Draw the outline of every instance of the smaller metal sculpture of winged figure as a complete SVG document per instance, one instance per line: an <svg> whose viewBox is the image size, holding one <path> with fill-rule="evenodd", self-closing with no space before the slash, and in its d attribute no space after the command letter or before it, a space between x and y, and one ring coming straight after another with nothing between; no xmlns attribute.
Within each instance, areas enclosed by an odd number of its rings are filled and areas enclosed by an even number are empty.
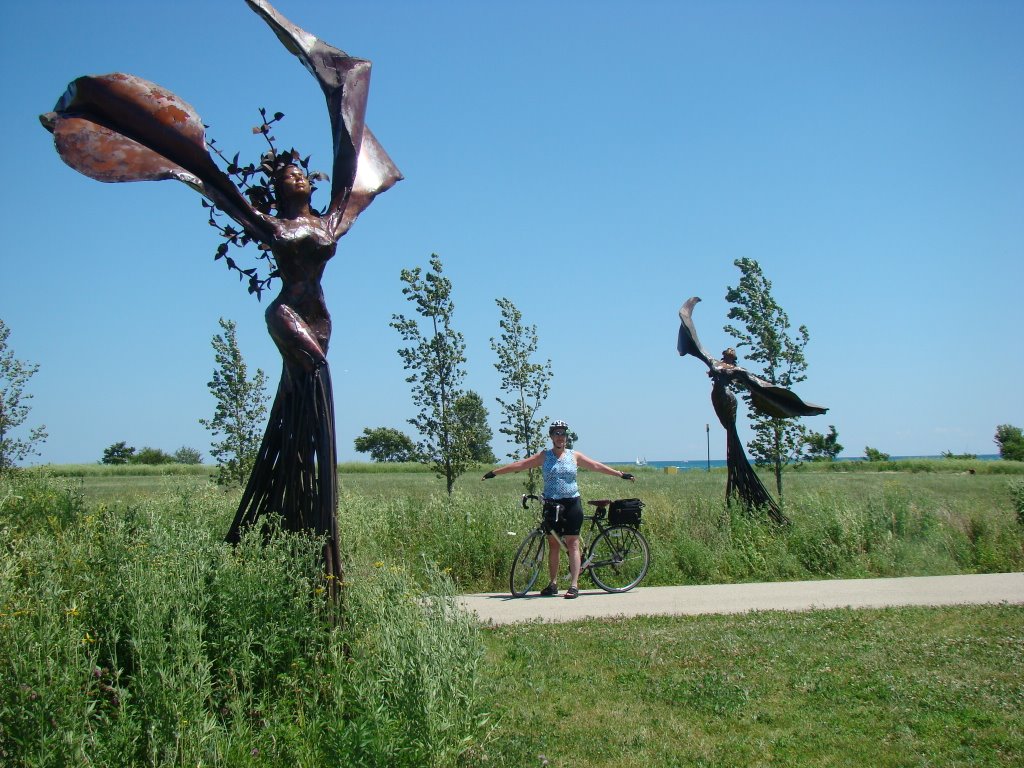
<svg viewBox="0 0 1024 768"><path fill-rule="evenodd" d="M752 406L760 412L774 417L785 418L824 414L828 408L805 402L791 391L757 377L736 364L736 352L730 348L723 351L721 360L714 359L705 350L701 344L692 319L692 309L702 300L698 297L690 297L679 310L680 325L677 342L677 350L680 356L692 355L708 365L708 375L713 381L711 399L716 414L727 434L727 465L728 473L726 496L727 503L736 492L748 508L763 508L773 520L780 524L788 524L788 520L752 468L745 454L736 427L737 401L729 385L740 386L749 392Z"/></svg>

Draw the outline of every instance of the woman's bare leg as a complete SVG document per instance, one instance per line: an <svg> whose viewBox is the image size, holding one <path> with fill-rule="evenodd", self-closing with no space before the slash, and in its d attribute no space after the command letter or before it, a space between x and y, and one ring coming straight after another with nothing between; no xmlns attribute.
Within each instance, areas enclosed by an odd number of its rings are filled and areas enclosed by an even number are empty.
<svg viewBox="0 0 1024 768"><path fill-rule="evenodd" d="M549 535L549 573L550 583L555 584L557 583L560 556L560 546L558 538L554 535Z"/></svg>
<svg viewBox="0 0 1024 768"><path fill-rule="evenodd" d="M570 583L570 587L578 587L578 580L580 571L581 561L579 541L579 535L574 536L565 536L565 541L569 563Z"/></svg>

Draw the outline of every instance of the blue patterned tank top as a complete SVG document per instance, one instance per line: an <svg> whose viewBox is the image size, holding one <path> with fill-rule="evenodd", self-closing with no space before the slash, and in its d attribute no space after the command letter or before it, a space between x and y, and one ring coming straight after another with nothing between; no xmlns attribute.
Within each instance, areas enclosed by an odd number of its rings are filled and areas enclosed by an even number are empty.
<svg viewBox="0 0 1024 768"><path fill-rule="evenodd" d="M543 495L549 499L558 499L575 498L580 495L577 483L577 466L574 451L566 449L560 458L556 458L552 450L546 450L542 469L544 484Z"/></svg>

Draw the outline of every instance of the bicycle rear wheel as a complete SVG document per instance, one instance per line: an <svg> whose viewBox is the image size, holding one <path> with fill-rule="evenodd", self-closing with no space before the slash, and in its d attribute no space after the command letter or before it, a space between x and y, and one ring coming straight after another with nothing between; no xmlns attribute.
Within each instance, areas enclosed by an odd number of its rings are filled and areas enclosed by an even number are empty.
<svg viewBox="0 0 1024 768"><path fill-rule="evenodd" d="M509 586L513 597L524 597L535 585L545 559L547 544L547 537L539 530L534 530L524 539L518 550L510 572Z"/></svg>
<svg viewBox="0 0 1024 768"><path fill-rule="evenodd" d="M638 530L629 526L617 525L605 529L594 542L590 550L589 557L592 562L590 569L591 578L598 587L608 592L617 593L628 591L641 582L646 575L650 562L650 554L648 542Z"/></svg>

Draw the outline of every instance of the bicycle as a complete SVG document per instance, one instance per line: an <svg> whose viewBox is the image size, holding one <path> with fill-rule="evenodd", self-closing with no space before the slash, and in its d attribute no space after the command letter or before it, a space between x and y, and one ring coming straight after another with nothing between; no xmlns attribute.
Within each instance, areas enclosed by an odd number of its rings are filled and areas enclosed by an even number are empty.
<svg viewBox="0 0 1024 768"><path fill-rule="evenodd" d="M580 553L587 552L586 558L581 562L581 573L587 570L596 586L609 593L621 593L631 590L641 582L647 574L650 563L650 548L646 539L638 529L642 504L638 499L625 500L597 500L586 502L597 509L592 514L584 516L584 522L590 521L589 529L580 533ZM531 494L523 494L521 502L524 509L528 509L530 501L541 501L541 515L536 527L529 532L518 548L510 573L509 584L513 597L523 597L534 587L542 569L547 567L548 536L555 535L563 550L567 551L563 537L553 529L563 506L546 502L543 497Z"/></svg>

